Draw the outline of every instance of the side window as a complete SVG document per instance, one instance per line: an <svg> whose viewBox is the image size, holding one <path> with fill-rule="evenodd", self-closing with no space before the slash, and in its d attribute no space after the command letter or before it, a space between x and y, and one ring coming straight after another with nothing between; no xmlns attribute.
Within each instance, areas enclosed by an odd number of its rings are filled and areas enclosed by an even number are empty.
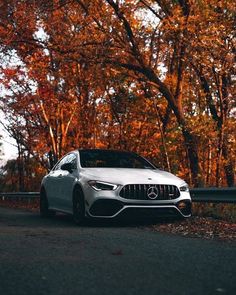
<svg viewBox="0 0 236 295"><path fill-rule="evenodd" d="M70 155L67 155L63 157L56 165L53 169L55 172L55 170L59 170L60 168L63 164L68 162L68 159Z"/></svg>
<svg viewBox="0 0 236 295"><path fill-rule="evenodd" d="M58 170L59 170L64 163L72 163L73 165L73 169L77 169L77 157L76 155L72 153L73 154L69 154L65 156L54 166L53 171Z"/></svg>
<svg viewBox="0 0 236 295"><path fill-rule="evenodd" d="M59 164L59 169L60 169L62 165L69 162L69 159L70 155L66 155L61 161Z"/></svg>
<svg viewBox="0 0 236 295"><path fill-rule="evenodd" d="M63 162L65 157L63 157L60 161L59 160L55 166L54 166L52 170L55 171L55 170L59 170L61 166L63 163L61 162Z"/></svg>
<svg viewBox="0 0 236 295"><path fill-rule="evenodd" d="M66 162L68 163L72 163L72 165L73 169L77 169L77 156L74 154L70 154L69 153L68 158Z"/></svg>
<svg viewBox="0 0 236 295"><path fill-rule="evenodd" d="M58 163L53 167L52 171L58 170L59 168L59 163Z"/></svg>

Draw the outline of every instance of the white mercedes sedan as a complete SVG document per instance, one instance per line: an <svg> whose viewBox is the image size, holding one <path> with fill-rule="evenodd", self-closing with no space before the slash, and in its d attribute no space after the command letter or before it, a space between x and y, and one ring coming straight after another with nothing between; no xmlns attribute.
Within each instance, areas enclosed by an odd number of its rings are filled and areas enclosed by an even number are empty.
<svg viewBox="0 0 236 295"><path fill-rule="evenodd" d="M186 218L191 216L191 199L188 186L186 182L170 173L158 169L152 164L144 158L134 153L114 150L90 149L76 150L66 154L42 180L40 195L40 216L47 217L54 215L56 211L72 214L75 223L81 224L86 217L97 218L114 218L119 216L136 217L167 217L178 216Z"/></svg>

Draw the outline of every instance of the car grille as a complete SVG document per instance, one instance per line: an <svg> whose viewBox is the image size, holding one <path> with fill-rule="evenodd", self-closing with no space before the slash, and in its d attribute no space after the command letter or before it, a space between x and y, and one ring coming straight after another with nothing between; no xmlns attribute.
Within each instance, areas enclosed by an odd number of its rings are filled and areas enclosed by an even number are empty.
<svg viewBox="0 0 236 295"><path fill-rule="evenodd" d="M169 200L178 198L180 195L180 193L178 189L175 185L149 184L128 184L130 185L126 185L121 189L120 194L121 197L126 199L145 200Z"/></svg>

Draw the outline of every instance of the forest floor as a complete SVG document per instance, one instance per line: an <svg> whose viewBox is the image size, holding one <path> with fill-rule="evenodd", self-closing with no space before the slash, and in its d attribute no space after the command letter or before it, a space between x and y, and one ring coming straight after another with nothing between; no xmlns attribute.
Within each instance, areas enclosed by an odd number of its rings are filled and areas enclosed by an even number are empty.
<svg viewBox="0 0 236 295"><path fill-rule="evenodd" d="M207 239L214 239L228 241L236 241L236 223L232 223L224 220L218 219L213 218L215 217L201 216L193 216L186 220L177 220L170 223L164 223L151 226L153 230L160 232L167 232L182 235L182 236L195 237Z"/></svg>

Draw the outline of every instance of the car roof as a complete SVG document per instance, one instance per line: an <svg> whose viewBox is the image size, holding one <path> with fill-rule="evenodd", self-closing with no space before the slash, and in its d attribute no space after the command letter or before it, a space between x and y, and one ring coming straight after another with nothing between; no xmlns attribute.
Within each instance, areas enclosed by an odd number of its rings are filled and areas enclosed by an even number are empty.
<svg viewBox="0 0 236 295"><path fill-rule="evenodd" d="M106 149L93 148L89 149L79 149L76 151L83 151L87 152L88 150L88 152L92 151L96 152L94 151L109 152L116 152L129 153L136 154L133 152L124 150L112 149Z"/></svg>

